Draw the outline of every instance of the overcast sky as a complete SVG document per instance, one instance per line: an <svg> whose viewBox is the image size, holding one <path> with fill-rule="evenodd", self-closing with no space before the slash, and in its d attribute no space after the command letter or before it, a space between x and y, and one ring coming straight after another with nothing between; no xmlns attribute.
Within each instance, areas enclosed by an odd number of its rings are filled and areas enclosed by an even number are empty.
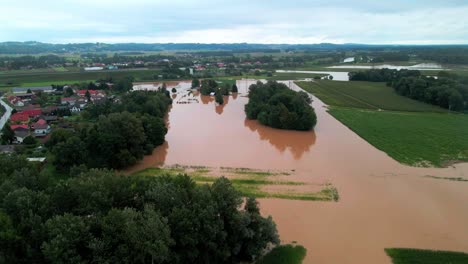
<svg viewBox="0 0 468 264"><path fill-rule="evenodd" d="M191 43L288 43L292 44L319 43L416 44L468 44L468 0L393 0L389 1L367 0L356 1L352 0L242 0L222 1L200 0L63 0L0 0L0 41L36 41L56 43L98 42L115 43L131 42L146 43L166 43L170 42Z"/></svg>

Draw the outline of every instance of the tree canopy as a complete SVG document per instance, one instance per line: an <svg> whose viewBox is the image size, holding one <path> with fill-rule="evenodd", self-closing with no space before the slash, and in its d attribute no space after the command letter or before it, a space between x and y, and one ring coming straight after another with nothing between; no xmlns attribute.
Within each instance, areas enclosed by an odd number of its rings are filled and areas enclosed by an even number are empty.
<svg viewBox="0 0 468 264"><path fill-rule="evenodd" d="M236 263L256 260L269 245L279 243L276 227L271 218L262 217L255 199L248 198L246 204L227 178L220 178L211 185L197 185L187 175L169 176L162 175L150 176L123 176L107 170L87 170L76 176L57 181L19 155L0 155L0 261L6 263L209 263Z"/></svg>
<svg viewBox="0 0 468 264"><path fill-rule="evenodd" d="M351 81L359 80L360 81L385 82L390 86L399 94L413 99L456 111L468 110L468 80L443 71L439 73L437 78L422 76L419 71L409 70L399 70L382 69L378 70L372 70L357 72L350 72L349 75Z"/></svg>
<svg viewBox="0 0 468 264"><path fill-rule="evenodd" d="M296 92L290 89L284 84L274 81L270 81L266 83L257 82L249 87L249 102L245 106L245 111L248 119L256 119L262 124L272 127L281 129L304 130L311 130L316 124L317 118L314 109L310 106L311 100L307 93L303 92Z"/></svg>

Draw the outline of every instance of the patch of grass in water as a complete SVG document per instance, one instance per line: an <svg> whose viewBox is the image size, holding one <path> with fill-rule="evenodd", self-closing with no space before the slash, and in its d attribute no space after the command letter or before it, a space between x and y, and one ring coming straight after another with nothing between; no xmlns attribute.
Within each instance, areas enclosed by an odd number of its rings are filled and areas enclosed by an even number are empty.
<svg viewBox="0 0 468 264"><path fill-rule="evenodd" d="M328 184L322 190L315 192L306 192L302 193L296 192L270 192L261 190L262 186L274 185L295 186L303 185L306 183L291 181L273 181L263 178L257 178L260 176L251 175L247 178L229 178L232 184L242 195L260 198L274 198L296 200L323 201L338 201L338 193L335 188ZM187 174L198 184L211 184L216 181L218 177L207 176L202 172L210 172L206 169L198 169L193 172L188 172L181 166L175 166L177 167L163 168L148 168L135 173L132 175L145 176L155 176L162 175L175 176L179 174Z"/></svg>
<svg viewBox="0 0 468 264"><path fill-rule="evenodd" d="M391 257L393 264L464 264L468 263L468 253L445 251L428 250L405 248L386 248L385 251L389 257Z"/></svg>
<svg viewBox="0 0 468 264"><path fill-rule="evenodd" d="M443 177L428 175L423 176L427 178L438 179L442 180L457 181L468 182L468 179L467 179L460 177Z"/></svg>
<svg viewBox="0 0 468 264"><path fill-rule="evenodd" d="M255 262L257 264L301 264L306 256L307 250L303 246L299 245L281 245L274 248L268 253Z"/></svg>

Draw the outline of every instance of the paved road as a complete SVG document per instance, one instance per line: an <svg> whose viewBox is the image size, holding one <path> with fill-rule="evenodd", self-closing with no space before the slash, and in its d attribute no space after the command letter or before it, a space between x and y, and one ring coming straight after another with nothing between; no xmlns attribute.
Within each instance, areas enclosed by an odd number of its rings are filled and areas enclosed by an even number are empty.
<svg viewBox="0 0 468 264"><path fill-rule="evenodd" d="M3 101L4 98L2 97L0 97L0 104L4 106L6 109L6 111L2 117L1 116L0 123L0 130L3 129L3 128L5 124L9 119L11 115L12 110L13 110L8 104Z"/></svg>

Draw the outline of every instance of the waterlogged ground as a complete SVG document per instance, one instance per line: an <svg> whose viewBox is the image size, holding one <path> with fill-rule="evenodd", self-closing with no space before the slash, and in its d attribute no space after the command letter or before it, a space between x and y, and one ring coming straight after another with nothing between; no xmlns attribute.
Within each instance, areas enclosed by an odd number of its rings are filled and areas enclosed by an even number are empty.
<svg viewBox="0 0 468 264"><path fill-rule="evenodd" d="M308 201L272 198L259 198L263 214L273 216L284 244L294 241L308 248L305 263L391 263L383 248L407 247L459 251L468 251L468 181L468 164L458 164L447 169L419 168L403 166L369 144L328 114L324 105L316 97L313 102L318 118L318 124L313 132L282 131L262 126L255 121L246 120L243 109L247 101L246 94L248 86L254 81L237 81L240 93L234 96L225 97L225 105L217 106L212 98L189 94L186 90L174 95L175 100L167 120L169 129L165 144L159 147L139 164L126 172L133 173L149 167L174 165L241 168L275 171L290 171L295 173L286 176L288 181L302 182L308 185L330 183L338 190L340 201ZM291 82L284 82L294 89L299 89ZM296 188L292 184L287 188Z"/></svg>

